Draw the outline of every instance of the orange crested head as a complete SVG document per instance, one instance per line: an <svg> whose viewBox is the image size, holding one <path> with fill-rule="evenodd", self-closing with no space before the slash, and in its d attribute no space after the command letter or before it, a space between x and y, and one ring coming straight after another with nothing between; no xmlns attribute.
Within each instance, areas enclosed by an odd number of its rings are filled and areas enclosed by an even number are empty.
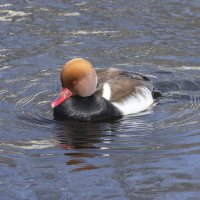
<svg viewBox="0 0 200 200"><path fill-rule="evenodd" d="M66 63L63 68L60 75L62 86L63 88L67 88L71 91L73 95L78 95L83 97L90 96L96 91L97 81L97 76L95 71L91 63L87 60L83 58L75 58Z"/></svg>

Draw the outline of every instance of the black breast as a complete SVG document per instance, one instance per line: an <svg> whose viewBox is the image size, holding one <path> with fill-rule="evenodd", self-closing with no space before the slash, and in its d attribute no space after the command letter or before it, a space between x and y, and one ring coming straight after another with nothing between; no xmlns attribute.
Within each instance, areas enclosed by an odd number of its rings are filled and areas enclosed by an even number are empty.
<svg viewBox="0 0 200 200"><path fill-rule="evenodd" d="M122 113L114 106L108 101L100 96L93 95L89 97L84 97L74 96L70 98L58 106L53 109L55 119L60 120L66 120L68 119L80 121L98 121L106 119L117 118L122 116Z"/></svg>

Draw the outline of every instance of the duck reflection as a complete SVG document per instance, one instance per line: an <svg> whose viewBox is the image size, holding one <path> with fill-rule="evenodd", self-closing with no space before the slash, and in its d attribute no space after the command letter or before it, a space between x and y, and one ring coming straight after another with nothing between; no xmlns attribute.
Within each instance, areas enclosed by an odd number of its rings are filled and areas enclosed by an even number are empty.
<svg viewBox="0 0 200 200"><path fill-rule="evenodd" d="M84 123L72 122L68 122L70 123L66 123L66 124L61 131L57 133L56 137L62 147L66 149L70 149L97 148L95 145L100 142L101 134L102 130L101 126L103 126L99 123Z"/></svg>
<svg viewBox="0 0 200 200"><path fill-rule="evenodd" d="M135 116L128 116L118 120L106 122L91 123L69 122L63 123L63 124L59 132L57 133L56 138L59 143L61 147L68 150L65 154L68 159L66 163L69 166L74 166L73 171L92 170L101 167L97 161L96 163L96 157L101 157L103 158L108 157L112 154L117 152L124 153L131 153L138 148L146 144L145 143L146 138L149 138L149 134L154 130L154 124L151 115L152 109Z"/></svg>
<svg viewBox="0 0 200 200"><path fill-rule="evenodd" d="M101 149L101 144L104 143L104 136L108 134L108 132L111 132L112 123L90 123L70 122L65 122L63 128L56 135L56 139L59 143L61 147L70 151L64 154L70 158L66 163L67 165L72 166L77 166L76 168L71 171L73 171L92 170L98 168L98 167L92 164L89 164L89 160L97 156L102 156L94 150L97 149ZM81 149L81 152L78 152L79 149ZM86 152L83 152L85 148Z"/></svg>
<svg viewBox="0 0 200 200"><path fill-rule="evenodd" d="M96 155L92 153L66 153L65 155L69 156L70 158L66 163L67 165L78 166L71 171L78 171L91 170L99 168L100 167L98 167L93 164L89 163L90 158L94 158Z"/></svg>

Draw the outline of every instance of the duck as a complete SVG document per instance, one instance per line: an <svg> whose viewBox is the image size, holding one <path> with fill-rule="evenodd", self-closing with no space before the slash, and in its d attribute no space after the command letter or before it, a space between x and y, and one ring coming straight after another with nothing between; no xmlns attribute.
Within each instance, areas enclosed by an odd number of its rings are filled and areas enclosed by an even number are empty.
<svg viewBox="0 0 200 200"><path fill-rule="evenodd" d="M148 109L154 104L153 91L153 85L151 80L146 75L122 70L117 68L108 68L104 69L100 68L94 68L91 62L84 58L74 58L66 63L60 73L60 75L62 90L59 97L51 103L54 117L57 120L93 121L100 121L108 119L116 119L121 118L125 115L138 113Z"/></svg>

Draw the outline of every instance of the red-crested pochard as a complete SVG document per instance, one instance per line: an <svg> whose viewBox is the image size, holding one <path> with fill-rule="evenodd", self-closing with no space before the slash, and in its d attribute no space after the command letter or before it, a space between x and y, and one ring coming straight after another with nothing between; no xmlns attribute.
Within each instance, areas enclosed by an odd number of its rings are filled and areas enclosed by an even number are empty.
<svg viewBox="0 0 200 200"><path fill-rule="evenodd" d="M121 117L124 115L136 113L143 111L149 108L154 103L153 94L153 86L151 81L145 76L141 74L129 72L114 68L102 69L94 69L92 65L88 60L81 58L75 58L66 63L63 68L60 75L62 86L62 91L60 97L51 103L54 113L54 117L57 119L67 119L83 121L96 121Z"/></svg>

